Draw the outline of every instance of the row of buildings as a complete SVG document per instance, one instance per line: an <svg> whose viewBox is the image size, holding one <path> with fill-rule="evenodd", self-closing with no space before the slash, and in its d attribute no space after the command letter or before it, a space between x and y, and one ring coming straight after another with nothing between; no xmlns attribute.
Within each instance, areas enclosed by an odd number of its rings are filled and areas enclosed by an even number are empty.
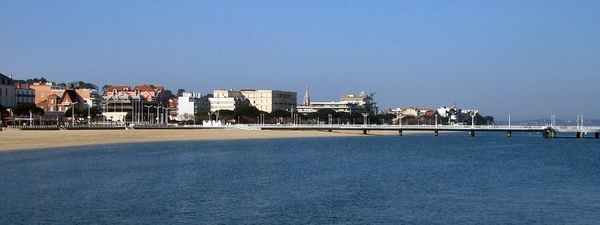
<svg viewBox="0 0 600 225"><path fill-rule="evenodd" d="M118 122L163 123L174 120L181 121L193 120L198 112L207 111L233 110L239 106L248 105L268 113L277 110L295 111L305 114L315 112L321 109L332 109L339 112L365 112L378 113L378 108L371 95L367 95L363 92L359 94L344 94L340 101L320 102L311 102L307 87L303 102L297 104L297 92L267 89L242 89L238 91L233 90L219 89L208 95L203 95L198 92L184 92L174 98L165 95L165 90L163 86L154 85L122 86L108 86L101 94L97 89L87 88L75 88L64 85L58 85L52 82L27 84L16 82L10 76L0 75L0 105L9 109L22 103L33 103L45 111L45 115L39 121L57 121L67 110L72 108L82 111L93 109L99 113L99 118L105 122ZM3 118L3 120L15 119L14 115L9 118Z"/></svg>
<svg viewBox="0 0 600 225"><path fill-rule="evenodd" d="M176 97L166 96L164 87L157 85L119 86L108 86L102 93L92 88L74 88L49 82L43 83L24 84L13 80L11 76L0 75L0 105L9 109L22 103L33 103L45 111L45 115L39 120L52 121L57 121L68 109L73 108L83 111L95 108L99 115L95 116L105 122L122 122L126 121L142 123L164 123L168 121L189 121L194 120L197 113L204 111L216 112L222 110L234 110L240 106L254 106L259 110L269 113L275 110L281 110L294 111L305 115L323 109L329 109L339 112L351 113L356 112L366 112L378 115L380 111L373 99L373 94L367 94L363 91L359 94L343 94L339 101L311 101L307 85L302 103L298 104L297 92L266 89L252 89L230 90L222 89L214 90L212 94L204 95L198 92L183 92ZM453 106L441 107L436 110L425 108L417 108L413 107L390 109L380 113L394 114L397 120L409 117L419 118L424 117L429 118L436 116L447 118L449 122L460 123L463 119L463 115L478 114L477 110L458 109L455 103ZM3 118L4 121L12 118Z"/></svg>

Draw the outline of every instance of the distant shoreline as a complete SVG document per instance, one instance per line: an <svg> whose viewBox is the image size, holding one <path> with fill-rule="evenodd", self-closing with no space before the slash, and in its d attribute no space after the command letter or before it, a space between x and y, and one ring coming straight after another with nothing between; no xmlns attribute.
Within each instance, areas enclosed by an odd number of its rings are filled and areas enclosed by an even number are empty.
<svg viewBox="0 0 600 225"><path fill-rule="evenodd" d="M29 130L7 129L0 132L0 151L27 150L82 146L102 145L107 144L172 141L217 140L271 139L280 138L332 137L358 136L381 135L398 135L398 131L370 131L368 135L363 135L361 131L284 131L262 130L237 130L215 129L185 129L177 130L167 129L123 130Z"/></svg>

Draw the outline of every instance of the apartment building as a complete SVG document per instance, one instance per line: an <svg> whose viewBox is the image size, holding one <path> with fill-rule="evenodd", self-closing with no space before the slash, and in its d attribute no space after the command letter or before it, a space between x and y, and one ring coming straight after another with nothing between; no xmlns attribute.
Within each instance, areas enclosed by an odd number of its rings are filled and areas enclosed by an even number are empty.
<svg viewBox="0 0 600 225"><path fill-rule="evenodd" d="M269 112L280 109L289 110L293 110L297 104L297 93L295 92L277 90L265 89L256 90L252 89L244 89L240 91L249 101L250 105L251 105L262 111Z"/></svg>
<svg viewBox="0 0 600 225"><path fill-rule="evenodd" d="M18 105L22 103L34 103L35 105L35 90L29 88L29 85L16 82L15 84L14 82L15 92L15 105Z"/></svg>
<svg viewBox="0 0 600 225"><path fill-rule="evenodd" d="M360 94L346 94L342 95L340 101L328 101L316 102L304 101L310 104L303 104L297 106L297 111L305 115L309 113L316 112L320 109L331 109L337 112L345 112L349 113L358 112L367 112L376 114L378 112L378 108L377 104L373 100L372 95L367 95L363 92ZM308 93L305 97L305 99L309 99Z"/></svg>
<svg viewBox="0 0 600 225"><path fill-rule="evenodd" d="M236 107L244 105L249 105L249 102L240 91L237 91L221 89L222 90L213 90L213 97L209 98L210 106L210 111L227 110L234 110Z"/></svg>
<svg viewBox="0 0 600 225"><path fill-rule="evenodd" d="M203 108L205 108L201 106L208 104L208 99L203 97L200 92L196 93L190 92L183 92L182 95L177 98L176 105L176 120L181 121L193 120L195 118L195 114L199 112Z"/></svg>
<svg viewBox="0 0 600 225"><path fill-rule="evenodd" d="M7 76L0 73L0 105L5 106L3 107L9 108L13 107L16 105L15 98L15 87L13 83L12 77L11 75Z"/></svg>
<svg viewBox="0 0 600 225"><path fill-rule="evenodd" d="M257 90L253 89L241 89L240 91L226 90L215 90L213 98L210 97L211 111L214 111L222 109L233 110L238 106L245 105L251 105L262 111L269 112L279 109L290 110L294 110L297 103L297 96L296 92L266 89L261 89Z"/></svg>

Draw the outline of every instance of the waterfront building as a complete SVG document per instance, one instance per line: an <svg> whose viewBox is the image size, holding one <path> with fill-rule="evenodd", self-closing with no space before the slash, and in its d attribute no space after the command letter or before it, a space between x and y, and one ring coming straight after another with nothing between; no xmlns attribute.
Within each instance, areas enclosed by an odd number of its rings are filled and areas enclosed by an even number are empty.
<svg viewBox="0 0 600 225"><path fill-rule="evenodd" d="M349 113L356 112L364 112L364 108L360 107L355 103L346 102L340 101L332 101L328 102L311 102L311 105L308 106L304 105L298 105L297 108L298 113L300 113L306 115L310 113L316 112L320 109L331 109L337 112L345 112Z"/></svg>
<svg viewBox="0 0 600 225"><path fill-rule="evenodd" d="M199 110L201 107L203 100L208 101L208 99L203 97L200 92L196 93L190 92L183 92L182 95L175 99L174 104L176 106L176 110L174 110L175 114L175 119L179 121L183 121L194 120L197 113L200 112Z"/></svg>
<svg viewBox="0 0 600 225"><path fill-rule="evenodd" d="M251 105L262 111L270 113L274 110L282 109L287 110L293 110L297 103L297 96L296 92L266 89L255 90L253 89L242 89L241 92L245 98L249 100L250 105Z"/></svg>
<svg viewBox="0 0 600 225"><path fill-rule="evenodd" d="M160 102L160 95L164 90L163 86L145 85L135 86L133 89L128 86L117 86L109 86L103 96L101 107L102 113L107 121L122 123L129 120L130 122L141 121L139 122L146 121L150 123L161 123L166 121L168 117L168 111L170 108L168 98L166 102Z"/></svg>
<svg viewBox="0 0 600 225"><path fill-rule="evenodd" d="M15 105L18 105L22 103L31 103L35 104L35 90L30 88L28 84L24 84L17 82L14 83L15 91Z"/></svg>
<svg viewBox="0 0 600 225"><path fill-rule="evenodd" d="M305 96L305 103L297 106L297 111L305 115L311 113L316 112L320 109L331 109L337 112L344 112L348 113L359 112L367 112L375 114L378 112L378 108L377 104L373 100L373 95L367 95L363 92L360 94L346 94L342 95L340 101L335 101L311 102L308 93L308 87L307 89L307 93Z"/></svg>
<svg viewBox="0 0 600 225"><path fill-rule="evenodd" d="M29 84L29 88L34 90L35 92L35 96L34 101L36 104L40 103L45 100L49 96L53 94L57 95L58 96L62 96L67 87L63 85L57 85L51 82L42 83L38 82L36 82L30 85Z"/></svg>
<svg viewBox="0 0 600 225"><path fill-rule="evenodd" d="M406 107L408 108L403 108L401 112L401 116L403 117L410 116L415 117L419 117L421 112L418 108L414 107Z"/></svg>
<svg viewBox="0 0 600 225"><path fill-rule="evenodd" d="M236 107L244 105L249 105L248 101L243 95L240 91L237 91L221 89L222 90L213 90L213 97L209 98L210 106L210 111L213 112L221 110L235 110Z"/></svg>
<svg viewBox="0 0 600 225"><path fill-rule="evenodd" d="M377 114L379 109L378 108L377 104L373 101L373 95L375 94L371 94L367 95L363 90L360 94L347 94L343 95L340 101L355 104L360 108L361 108L366 112L372 113L373 114Z"/></svg>
<svg viewBox="0 0 600 225"><path fill-rule="evenodd" d="M11 108L15 106L16 104L15 97L15 87L13 83L12 75L7 76L0 73L0 105L1 105L7 108Z"/></svg>
<svg viewBox="0 0 600 225"><path fill-rule="evenodd" d="M238 106L247 105L255 106L258 110L270 113L274 110L282 109L287 110L293 110L297 103L297 96L296 92L267 89L261 89L257 90L253 89L243 89L239 91L227 90L214 90L212 98L209 98L211 107L210 108L211 111L224 110L222 109L233 110Z"/></svg>

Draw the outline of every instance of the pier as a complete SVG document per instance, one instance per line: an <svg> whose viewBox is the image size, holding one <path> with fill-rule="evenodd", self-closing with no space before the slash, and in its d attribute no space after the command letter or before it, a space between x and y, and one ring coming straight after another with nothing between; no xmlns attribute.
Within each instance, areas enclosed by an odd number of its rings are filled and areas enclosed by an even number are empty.
<svg viewBox="0 0 600 225"><path fill-rule="evenodd" d="M511 137L513 132L532 132L541 133L542 137L547 138L555 138L558 133L571 133L576 134L572 137L582 138L589 133L593 133L595 138L599 138L600 127L580 126L513 126L505 125L501 126L493 125L352 125L330 124L245 124L243 125L234 125L238 127L242 126L246 129L269 130L324 130L328 131L339 130L354 130L361 131L365 134L372 130L397 130L400 137L404 131L431 131L436 137L441 132L449 131L452 132L467 132L473 138L477 132L506 132L507 137Z"/></svg>
<svg viewBox="0 0 600 225"><path fill-rule="evenodd" d="M129 130L142 129L231 129L256 130L319 130L330 131L339 130L362 131L363 134L368 134L369 131L377 130L388 131L398 131L398 135L402 136L404 131L431 131L434 136L439 136L441 132L466 132L472 137L481 132L505 132L507 137L511 137L513 132L541 133L542 137L547 138L553 138L557 137L557 133L573 133L572 137L583 138L587 135L594 135L594 138L600 138L600 127L596 126L532 126L488 125L371 125L327 124L238 124L234 125L228 124L215 126L193 125L161 124L154 124L146 125L142 124L130 125L128 126L120 124L121 125L87 125L65 126L10 126L8 127L24 130L90 130L113 129L125 129Z"/></svg>

